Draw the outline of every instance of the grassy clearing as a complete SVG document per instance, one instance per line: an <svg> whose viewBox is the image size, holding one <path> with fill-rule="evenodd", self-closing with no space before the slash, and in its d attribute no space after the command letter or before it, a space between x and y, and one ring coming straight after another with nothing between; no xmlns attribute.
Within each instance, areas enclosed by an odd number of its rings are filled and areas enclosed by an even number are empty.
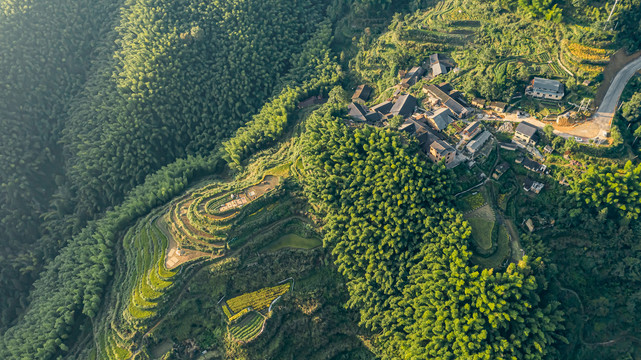
<svg viewBox="0 0 641 360"><path fill-rule="evenodd" d="M498 232L498 246L496 252L492 255L485 258L477 255L473 255L472 259L474 263L481 266L485 268L497 268L501 267L510 254L510 250L509 237L505 226L501 225Z"/></svg>
<svg viewBox="0 0 641 360"><path fill-rule="evenodd" d="M472 238L481 249L486 250L491 249L492 245L492 232L496 222L485 219L476 218L468 219L468 221L472 229Z"/></svg>
<svg viewBox="0 0 641 360"><path fill-rule="evenodd" d="M265 171L265 175L269 175L281 177L289 177L290 175L290 168L292 165L291 161L286 163L282 164L273 168L269 169Z"/></svg>
<svg viewBox="0 0 641 360"><path fill-rule="evenodd" d="M322 240L315 238L306 238L294 233L290 233L292 234L287 234L274 241L264 248L264 251L276 251L285 248L308 249L312 249L322 245Z"/></svg>

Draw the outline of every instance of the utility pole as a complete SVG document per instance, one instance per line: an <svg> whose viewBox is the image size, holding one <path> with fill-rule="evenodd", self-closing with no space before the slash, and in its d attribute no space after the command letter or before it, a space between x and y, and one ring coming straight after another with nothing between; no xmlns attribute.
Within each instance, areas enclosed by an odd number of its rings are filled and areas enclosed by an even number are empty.
<svg viewBox="0 0 641 360"><path fill-rule="evenodd" d="M608 18L605 25L604 26L604 31L607 26L607 25L610 21L617 4L619 0L615 0L615 2L611 10Z"/></svg>

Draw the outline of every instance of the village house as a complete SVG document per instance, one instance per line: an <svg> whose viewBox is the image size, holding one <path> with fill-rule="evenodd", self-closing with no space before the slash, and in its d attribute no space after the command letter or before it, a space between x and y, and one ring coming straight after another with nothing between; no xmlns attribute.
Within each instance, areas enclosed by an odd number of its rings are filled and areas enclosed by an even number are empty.
<svg viewBox="0 0 641 360"><path fill-rule="evenodd" d="M502 175L509 169L509 164L505 162L501 162L496 168L492 176L495 180L499 180Z"/></svg>
<svg viewBox="0 0 641 360"><path fill-rule="evenodd" d="M536 194L539 194L544 187L544 184L533 180L528 177L526 177L524 181L524 187L523 185L524 190L528 192L532 192Z"/></svg>
<svg viewBox="0 0 641 360"><path fill-rule="evenodd" d="M483 132L474 138L466 145L466 149L470 154L475 155L485 144L491 137L491 134L487 131L483 131Z"/></svg>
<svg viewBox="0 0 641 360"><path fill-rule="evenodd" d="M509 151L516 151L518 148L518 146L512 143L508 143L500 142L499 144L500 148Z"/></svg>
<svg viewBox="0 0 641 360"><path fill-rule="evenodd" d="M357 88L351 99L352 99L352 103L353 102L364 104L369 98L373 89L370 86L366 85L361 85L357 87Z"/></svg>
<svg viewBox="0 0 641 360"><path fill-rule="evenodd" d="M481 109L485 108L486 102L486 100L480 99L478 98L474 98L471 102L472 105L476 107Z"/></svg>
<svg viewBox="0 0 641 360"><path fill-rule="evenodd" d="M505 113L509 104L502 102L490 102L489 105L489 107L493 110L498 113Z"/></svg>
<svg viewBox="0 0 641 360"><path fill-rule="evenodd" d="M451 90L450 84L442 84L440 85L428 85L423 88L423 91L429 95L428 102L431 106L441 105L446 107L458 118L465 118L470 112L464 104L460 96L453 97L452 95L458 95L458 92Z"/></svg>
<svg viewBox="0 0 641 360"><path fill-rule="evenodd" d="M541 164L528 158L524 158L520 157L515 160L516 163L520 164L525 168L529 170L534 172L543 174L547 170L547 166L543 164Z"/></svg>
<svg viewBox="0 0 641 360"><path fill-rule="evenodd" d="M522 122L517 126L513 140L522 145L527 146L534 146L538 140L538 133L537 135L538 130L535 126L526 122Z"/></svg>
<svg viewBox="0 0 641 360"><path fill-rule="evenodd" d="M385 116L385 115L389 114L394 104L390 101L385 101L370 108L370 111L378 112Z"/></svg>
<svg viewBox="0 0 641 360"><path fill-rule="evenodd" d="M431 159L435 162L439 162L444 159L444 163L447 165L453 161L456 155L456 150L450 145L444 141L440 140L434 140L430 145L430 149L429 154Z"/></svg>
<svg viewBox="0 0 641 360"><path fill-rule="evenodd" d="M432 54L429 59L431 74L432 78L440 75L448 74L447 73L455 68L455 64L453 61L442 54Z"/></svg>
<svg viewBox="0 0 641 360"><path fill-rule="evenodd" d="M415 111L418 104L416 98L411 95L407 94L405 95L401 95L396 102L395 102L390 110L390 114L393 116L399 115L405 117L405 118L411 116Z"/></svg>
<svg viewBox="0 0 641 360"><path fill-rule="evenodd" d="M404 89L407 89L412 86L416 84L420 79L424 73L425 70L421 67L414 67L402 77L402 79L400 83L400 87Z"/></svg>
<svg viewBox="0 0 641 360"><path fill-rule="evenodd" d="M453 122L453 115L448 108L441 108L431 113L427 113L427 122L434 130L441 131L448 127L447 126Z"/></svg>
<svg viewBox="0 0 641 360"><path fill-rule="evenodd" d="M545 99L560 100L564 95L564 85L558 81L536 77L535 77L525 91L526 95Z"/></svg>
<svg viewBox="0 0 641 360"><path fill-rule="evenodd" d="M467 126L463 131L462 134L464 140L470 140L476 136L482 130L480 126L480 122L479 121L475 121Z"/></svg>
<svg viewBox="0 0 641 360"><path fill-rule="evenodd" d="M414 137L417 139L421 148L433 162L438 162L443 159L445 164L448 165L456 158L456 150L448 143L438 138L429 128L419 121L412 119L407 119L399 128L398 130Z"/></svg>
<svg viewBox="0 0 641 360"><path fill-rule="evenodd" d="M376 122L382 119L382 115L380 113L368 110L366 106L359 103L351 103L348 107L349 113L348 111L348 116L357 121L362 122Z"/></svg>

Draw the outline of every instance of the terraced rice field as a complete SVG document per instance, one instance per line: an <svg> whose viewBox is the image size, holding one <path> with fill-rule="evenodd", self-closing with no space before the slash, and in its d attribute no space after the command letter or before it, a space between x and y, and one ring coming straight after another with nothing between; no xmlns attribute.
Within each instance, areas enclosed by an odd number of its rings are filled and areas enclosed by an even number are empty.
<svg viewBox="0 0 641 360"><path fill-rule="evenodd" d="M226 304L234 315L244 309L250 308L255 311L260 311L268 308L275 299L284 294L290 289L291 285L289 282L281 285L261 289L250 293L246 293L230 299L226 301Z"/></svg>
<svg viewBox="0 0 641 360"><path fill-rule="evenodd" d="M165 256L168 244L168 239L156 225L155 216L146 218L141 220L125 234L123 241L124 258L121 266L127 269L121 282L122 286L116 290L114 301L117 305L107 328L98 335L99 341L98 358L115 359L127 359L131 357L133 343L132 339L137 332L145 331L149 325L157 316L159 307L163 305L166 299L166 294L173 289L176 277L180 270L170 270L165 267Z"/></svg>
<svg viewBox="0 0 641 360"><path fill-rule="evenodd" d="M263 325L265 321L264 317L255 311L248 314L243 321L229 327L229 332L233 338L239 341L248 341L256 337L261 332Z"/></svg>

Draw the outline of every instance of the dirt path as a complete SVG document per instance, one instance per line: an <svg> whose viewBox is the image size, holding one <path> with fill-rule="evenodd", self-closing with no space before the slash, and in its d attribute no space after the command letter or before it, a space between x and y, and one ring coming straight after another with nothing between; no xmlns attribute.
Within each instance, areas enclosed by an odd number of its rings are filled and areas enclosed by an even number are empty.
<svg viewBox="0 0 641 360"><path fill-rule="evenodd" d="M601 341L603 342L590 343L585 341L583 333L585 323L589 318L585 313L584 306L582 301L580 297L574 290L563 287L559 282L559 290L567 292L573 295L578 301L580 306L581 314L581 320L578 331L579 339L582 345L587 346L608 346L613 345L624 339L628 339L636 342L641 343L641 339L628 334L629 332L625 331L611 340Z"/></svg>

